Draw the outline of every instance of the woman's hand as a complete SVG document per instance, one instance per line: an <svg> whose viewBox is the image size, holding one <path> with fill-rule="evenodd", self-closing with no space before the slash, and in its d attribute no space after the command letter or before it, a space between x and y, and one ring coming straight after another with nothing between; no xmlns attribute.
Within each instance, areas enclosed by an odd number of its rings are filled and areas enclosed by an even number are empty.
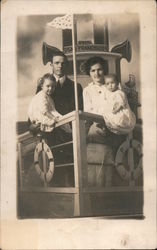
<svg viewBox="0 0 157 250"><path fill-rule="evenodd" d="M115 103L113 107L112 113L115 114L118 112L122 109L123 109L122 105L118 104L120 103Z"/></svg>
<svg viewBox="0 0 157 250"><path fill-rule="evenodd" d="M102 125L102 123L100 124L101 123L96 123L96 130L99 135L107 136L108 134L108 130L104 122Z"/></svg>

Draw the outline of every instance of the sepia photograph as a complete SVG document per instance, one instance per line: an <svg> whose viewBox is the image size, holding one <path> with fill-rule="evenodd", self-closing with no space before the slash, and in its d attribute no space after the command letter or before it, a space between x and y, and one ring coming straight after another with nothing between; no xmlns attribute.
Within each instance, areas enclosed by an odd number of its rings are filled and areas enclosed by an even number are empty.
<svg viewBox="0 0 157 250"><path fill-rule="evenodd" d="M140 78L140 47L139 43L140 23L138 14L102 15L87 14L75 15L47 16L43 15L18 17L17 24L17 57L18 91L18 119L17 123L18 145L18 218L52 218L85 216L114 215L143 216L143 173L142 160L143 156L142 143L142 128Z"/></svg>
<svg viewBox="0 0 157 250"><path fill-rule="evenodd" d="M29 1L30 5L26 5L26 1L20 0L2 2L2 39L1 52L2 64L1 69L2 101L1 130L2 136L1 181L2 249L141 249L150 249L156 245L156 197L156 77L155 70L156 60L155 56L156 52L155 45L156 41L154 1L125 1L74 1ZM119 6L115 6L115 2L119 2ZM9 72L7 66L12 65ZM8 234L10 241L6 240ZM144 3L145 8L141 9Z"/></svg>

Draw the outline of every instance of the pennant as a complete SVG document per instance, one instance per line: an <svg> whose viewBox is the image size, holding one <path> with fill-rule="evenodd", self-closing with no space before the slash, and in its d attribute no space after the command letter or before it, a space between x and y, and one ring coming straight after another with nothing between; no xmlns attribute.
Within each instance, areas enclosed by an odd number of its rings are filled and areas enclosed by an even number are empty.
<svg viewBox="0 0 157 250"><path fill-rule="evenodd" d="M56 18L51 21L52 22L47 23L47 26L52 27L59 29L72 29L72 15L64 15L66 16L58 17Z"/></svg>

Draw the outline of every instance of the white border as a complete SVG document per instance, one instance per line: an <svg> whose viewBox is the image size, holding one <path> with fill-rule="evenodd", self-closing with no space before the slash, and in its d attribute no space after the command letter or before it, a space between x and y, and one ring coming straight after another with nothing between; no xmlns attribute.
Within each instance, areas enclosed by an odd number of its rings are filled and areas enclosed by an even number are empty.
<svg viewBox="0 0 157 250"><path fill-rule="evenodd" d="M155 1L57 1L15 1L3 1L1 5L2 9L2 26L1 61L2 65L1 70L1 80L2 84L1 89L1 131L1 224L1 248L4 249L119 249L152 249L157 246L156 239L156 137L156 22ZM145 204L144 208L145 220L108 220L95 218L51 220L16 220L16 164L16 144L15 131L16 111L16 19L17 15L24 15L68 13L125 13L139 13L141 26L141 71L143 115L144 121L144 189L145 191L144 196Z"/></svg>

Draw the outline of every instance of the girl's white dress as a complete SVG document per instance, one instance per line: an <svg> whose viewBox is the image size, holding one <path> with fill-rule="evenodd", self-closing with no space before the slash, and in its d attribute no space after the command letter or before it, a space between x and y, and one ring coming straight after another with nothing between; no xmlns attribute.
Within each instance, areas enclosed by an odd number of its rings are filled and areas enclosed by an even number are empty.
<svg viewBox="0 0 157 250"><path fill-rule="evenodd" d="M104 93L104 104L101 112L104 118L106 125L113 133L120 134L126 134L130 132L134 127L136 123L136 119L135 115L131 110L128 103L127 98L124 92L120 90L119 89L113 92L110 91L106 89L106 90ZM114 109L117 109L117 107L120 107L120 110L114 113L113 114Z"/></svg>
<svg viewBox="0 0 157 250"><path fill-rule="evenodd" d="M55 121L55 118L59 118L58 119L62 117L63 116L56 111L54 102L50 96L45 94L42 90L36 94L33 98L29 106L28 112L28 116L31 121L32 122L36 124L40 124L40 127L41 131L49 132L53 130Z"/></svg>

